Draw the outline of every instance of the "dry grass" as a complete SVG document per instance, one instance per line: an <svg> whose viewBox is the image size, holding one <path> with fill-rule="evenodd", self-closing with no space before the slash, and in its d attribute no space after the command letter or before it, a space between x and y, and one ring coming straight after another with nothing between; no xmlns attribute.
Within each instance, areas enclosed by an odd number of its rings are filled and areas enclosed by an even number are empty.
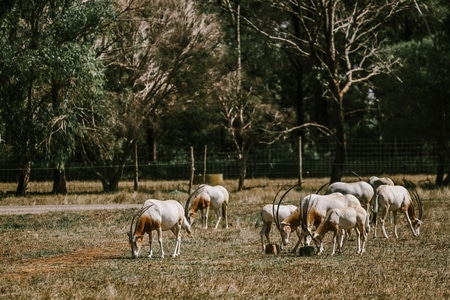
<svg viewBox="0 0 450 300"><path fill-rule="evenodd" d="M297 298L358 299L445 299L450 297L449 274L450 234L447 227L450 208L449 189L418 189L424 204L424 224L419 238L413 238L403 219L399 231L400 239L370 238L364 256L355 255L355 242L349 242L343 255L330 256L330 236L328 236L324 255L320 257L299 257L293 254L265 255L260 248L259 230L254 227L261 206L272 201L279 187L290 180L247 180L248 189L237 193L235 180L224 182L231 192L229 229L203 230L195 222L193 239L183 233L180 257L160 259L158 245L152 259L146 259L147 244L138 259L132 259L126 236L133 210L70 212L49 213L38 215L0 216L0 299L108 299L191 298L200 299L221 297L228 299L266 298L287 299ZM0 205L50 204L141 203L148 197L178 200L185 203L187 184L183 182L146 182L141 185L142 191L134 195L130 183L124 184L118 194L100 194L101 186L93 184L88 192L79 186L86 183L70 183L68 196L45 195L46 190L32 190L27 198L15 198L8 193L15 188L1 186ZM299 197L317 189L326 179L305 180L304 192L291 192L285 202L297 204ZM167 253L172 253L174 245L173 233L164 232L164 246ZM408 177L417 183L426 176ZM279 241L279 236L273 231L273 241ZM215 217L210 215L210 226ZM388 225L388 230L392 232L392 225Z"/></svg>

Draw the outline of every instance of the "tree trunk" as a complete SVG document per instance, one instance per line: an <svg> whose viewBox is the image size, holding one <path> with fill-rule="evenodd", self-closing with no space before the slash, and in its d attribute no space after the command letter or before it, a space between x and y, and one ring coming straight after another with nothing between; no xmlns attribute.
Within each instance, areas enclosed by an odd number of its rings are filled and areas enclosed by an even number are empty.
<svg viewBox="0 0 450 300"><path fill-rule="evenodd" d="M52 193L57 194L66 194L67 192L66 180L65 171L64 169L60 170L61 169L54 168L53 171L53 188Z"/></svg>
<svg viewBox="0 0 450 300"><path fill-rule="evenodd" d="M138 190L139 180L139 171L138 154L138 147L136 142L135 144L134 158L135 164L134 181L134 191L136 191Z"/></svg>
<svg viewBox="0 0 450 300"><path fill-rule="evenodd" d="M102 180L103 191L106 192L117 192L118 190L118 186L119 180L114 180L110 181L106 180Z"/></svg>
<svg viewBox="0 0 450 300"><path fill-rule="evenodd" d="M334 115L336 135L335 156L332 167L330 179L330 183L340 181L343 175L343 171L345 163L346 155L346 137L344 129L344 113L342 105L342 101L338 101L340 102L335 105Z"/></svg>
<svg viewBox="0 0 450 300"><path fill-rule="evenodd" d="M27 160L23 166L19 178L18 186L16 192L16 196L25 196L28 185L30 179L31 169L31 161Z"/></svg>

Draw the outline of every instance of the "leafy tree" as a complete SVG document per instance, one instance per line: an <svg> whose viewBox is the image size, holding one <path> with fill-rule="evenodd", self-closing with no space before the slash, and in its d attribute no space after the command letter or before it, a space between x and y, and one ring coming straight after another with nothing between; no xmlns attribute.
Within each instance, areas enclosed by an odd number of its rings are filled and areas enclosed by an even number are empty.
<svg viewBox="0 0 450 300"><path fill-rule="evenodd" d="M401 66L394 73L395 77L381 76L376 82L376 95L379 100L383 115L382 132L384 139L394 139L409 138L422 141L431 144L437 155L437 168L436 185L450 185L450 176L444 178L446 165L450 152L448 148L450 121L447 117L450 111L450 104L447 100L450 95L450 91L446 83L450 80L450 75L447 68L450 62L450 35L448 29L450 22L450 7L447 2L433 1L426 6L418 4L412 12L416 15L417 22L422 24L421 29L426 28L425 32L417 32L413 35L402 35L408 38L385 49L386 55L401 57ZM404 25L400 27L405 31L413 31Z"/></svg>
<svg viewBox="0 0 450 300"><path fill-rule="evenodd" d="M277 43L284 43L287 47L312 63L316 79L319 81L320 97L316 97L316 101L326 100L326 111L329 124L324 124L334 131L335 142L335 156L331 172L330 182L341 180L346 156L347 133L345 127L346 122L345 118L346 106L345 97L351 88L358 84L366 83L376 75L390 72L397 59L389 60L380 59L379 50L382 41L380 34L383 25L393 16L405 7L405 1L399 0L386 2L368 1L341 1L333 0L319 1L315 0L307 1L287 1L282 0L273 2L275 7L293 18L295 26L290 26L291 22L286 19L284 21L276 20L272 26L278 30L274 33L263 31L251 22L254 28Z"/></svg>
<svg viewBox="0 0 450 300"><path fill-rule="evenodd" d="M101 181L105 191L116 191L126 162L139 140L143 140L146 131L154 132L158 127L158 119L173 106L180 109L185 105L179 101L186 100L181 93L189 89L195 90L198 84L190 86L192 78L197 78L202 71L204 77L208 77L208 70L202 67L202 59L213 52L219 31L213 18L200 12L194 1L156 1L138 0L129 2L121 1L117 4L117 18L111 29L111 35L103 40L104 50L101 57L106 66L108 98L112 100L113 116L113 126L109 129L114 138L103 140L85 147L83 153L84 160L95 168L97 176Z"/></svg>
<svg viewBox="0 0 450 300"><path fill-rule="evenodd" d="M66 193L64 170L65 164L74 151L76 137L81 136L86 129L85 124L95 116L105 112L102 98L103 94L103 75L101 63L97 60L94 45L99 30L110 16L108 1L25 1L17 0L1 21L0 42L2 46L0 57L0 77L3 83L0 89L1 110L2 118L5 123L5 139L13 148L13 152L22 169L16 194L25 195L30 175L31 165L35 159L44 156L47 162L55 168L55 176L54 193Z"/></svg>

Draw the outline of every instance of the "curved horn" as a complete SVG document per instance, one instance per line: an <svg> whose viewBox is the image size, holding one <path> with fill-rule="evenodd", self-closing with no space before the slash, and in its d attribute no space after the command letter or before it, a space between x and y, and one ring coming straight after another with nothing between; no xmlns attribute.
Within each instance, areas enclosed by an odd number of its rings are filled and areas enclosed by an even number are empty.
<svg viewBox="0 0 450 300"><path fill-rule="evenodd" d="M286 187L290 185L290 183L286 183L288 184L285 184L281 187L280 188L277 192L273 200L272 211L272 212L276 226L279 227L278 210L278 208L276 214L275 213L275 202L278 196L281 191L282 190ZM279 205L278 206L279 208Z"/></svg>
<svg viewBox="0 0 450 300"><path fill-rule="evenodd" d="M355 176L358 177L359 180L362 181L362 178L354 171L350 172Z"/></svg>
<svg viewBox="0 0 450 300"><path fill-rule="evenodd" d="M306 222L307 214L310 208L311 202L311 200L312 194L309 195L308 205L307 209L302 211L301 218L302 223L301 225L303 230L307 231L307 233L311 236L312 236L309 230L306 226Z"/></svg>
<svg viewBox="0 0 450 300"><path fill-rule="evenodd" d="M278 216L280 206L282 202L282 201L284 198L290 191L300 185L298 183L292 186L283 194L278 203L277 208L277 213L275 218L273 219L276 219L276 223L277 227L281 227L279 225L279 214Z"/></svg>
<svg viewBox="0 0 450 300"><path fill-rule="evenodd" d="M185 207L185 217L188 218L189 205L191 200L194 196L196 196L201 193L204 189L204 186L202 185L195 190L190 195L186 202Z"/></svg>
<svg viewBox="0 0 450 300"><path fill-rule="evenodd" d="M330 184L329 183L328 181L327 183L323 184L316 192L315 194L319 194L322 189L326 186Z"/></svg>
<svg viewBox="0 0 450 300"><path fill-rule="evenodd" d="M132 241L132 237L134 233L133 232L133 225L138 218L146 211L152 206L154 205L152 204L150 205L140 209L133 217L131 223L130 227L130 231L128 235L129 236L129 240Z"/></svg>
<svg viewBox="0 0 450 300"><path fill-rule="evenodd" d="M418 208L418 219L421 220L422 220L423 209L422 208L422 203L419 195L416 188L415 184L411 181L408 180L404 178L402 179L405 185L405 186L413 195Z"/></svg>

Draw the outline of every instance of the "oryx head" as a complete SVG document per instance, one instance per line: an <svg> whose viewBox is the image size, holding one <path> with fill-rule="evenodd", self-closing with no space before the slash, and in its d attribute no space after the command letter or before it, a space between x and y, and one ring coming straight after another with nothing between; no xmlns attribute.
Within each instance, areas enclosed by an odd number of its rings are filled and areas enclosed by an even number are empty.
<svg viewBox="0 0 450 300"><path fill-rule="evenodd" d="M420 234L420 226L424 223L421 220L417 219L413 220L412 221L413 228L415 232L414 237L418 237Z"/></svg>
<svg viewBox="0 0 450 300"><path fill-rule="evenodd" d="M143 238L145 236L141 235L138 236L128 233L129 239L129 243L131 247L131 253L133 258L137 258L138 257L142 246Z"/></svg>
<svg viewBox="0 0 450 300"><path fill-rule="evenodd" d="M283 189L288 187L289 185L290 184L286 184L280 188L276 194L274 198L272 207L273 211L272 211L274 218L275 223L281 235L283 244L285 246L289 243L289 239L291 231L292 231L291 224L286 223L284 222L280 222L279 217L279 210L283 200L290 191L295 188L299 186L298 184L295 184L288 188L281 197L277 205L276 206L276 201L278 196Z"/></svg>
<svg viewBox="0 0 450 300"><path fill-rule="evenodd" d="M190 225L192 225L194 221L197 214L198 204L196 201L199 195L204 191L205 185L201 184L194 192L192 192L186 202L185 207L185 217ZM195 204L196 207L190 207L190 203L193 198L194 200L193 206Z"/></svg>
<svg viewBox="0 0 450 300"><path fill-rule="evenodd" d="M188 220L189 225L192 225L196 217L197 213L193 211L190 211L188 214L187 220Z"/></svg>
<svg viewBox="0 0 450 300"><path fill-rule="evenodd" d="M311 238L313 241L317 249L317 255L320 255L323 251L323 241L322 237L318 234L317 233L313 233L312 236L310 233Z"/></svg>
<svg viewBox="0 0 450 300"><path fill-rule="evenodd" d="M288 245L289 244L289 240L292 229L289 223L281 222L279 227L280 229L280 233L282 238L282 242L284 246Z"/></svg>
<svg viewBox="0 0 450 300"><path fill-rule="evenodd" d="M127 233L128 237L128 239L131 249L131 253L133 258L137 258L141 249L144 236L144 232L136 234L136 227L134 231L133 230L133 224L140 222L140 218L144 212L146 212L152 205L150 205L143 208L137 213L133 216L131 223L129 232Z"/></svg>

